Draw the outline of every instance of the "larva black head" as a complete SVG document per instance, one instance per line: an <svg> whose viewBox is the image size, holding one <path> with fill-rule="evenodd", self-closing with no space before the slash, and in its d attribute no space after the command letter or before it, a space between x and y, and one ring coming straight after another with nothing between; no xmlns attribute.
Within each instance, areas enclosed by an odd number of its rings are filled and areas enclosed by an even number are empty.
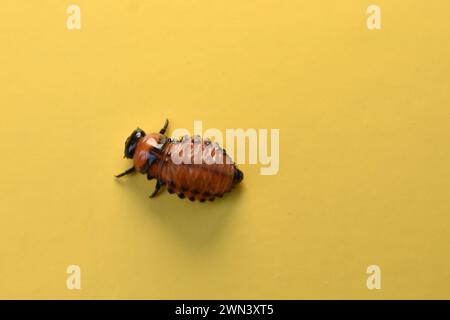
<svg viewBox="0 0 450 320"><path fill-rule="evenodd" d="M138 142L138 141L145 136L145 132L139 128L136 128L132 133L127 139L125 143L124 157L132 159Z"/></svg>

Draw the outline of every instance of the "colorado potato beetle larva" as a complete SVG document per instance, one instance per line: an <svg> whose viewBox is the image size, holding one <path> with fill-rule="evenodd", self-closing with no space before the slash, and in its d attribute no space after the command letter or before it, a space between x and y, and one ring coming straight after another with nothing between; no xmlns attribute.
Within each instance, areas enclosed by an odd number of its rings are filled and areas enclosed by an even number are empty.
<svg viewBox="0 0 450 320"><path fill-rule="evenodd" d="M150 197L155 197L161 187L166 185L169 193L176 193L180 199L187 198L192 201L198 200L202 203L206 200L212 201L217 197L222 197L224 193L229 192L237 184L243 180L243 173L239 170L226 153L218 144L214 144L208 139L203 140L198 136L190 137L186 136L178 140L172 140L165 135L168 125L167 119L162 129L157 133L146 134L143 130L136 128L126 140L124 157L133 159L134 166L115 177L119 178L135 172L146 174L148 179L156 179L156 186Z"/></svg>

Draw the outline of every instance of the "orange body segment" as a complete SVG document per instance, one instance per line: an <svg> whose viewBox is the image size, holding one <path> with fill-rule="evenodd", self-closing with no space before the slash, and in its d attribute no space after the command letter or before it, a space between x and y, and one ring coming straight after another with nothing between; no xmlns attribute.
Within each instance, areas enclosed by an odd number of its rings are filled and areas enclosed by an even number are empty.
<svg viewBox="0 0 450 320"><path fill-rule="evenodd" d="M166 185L169 193L175 193L181 198L188 198L193 201L198 200L203 201L208 200L212 201L216 197L221 197L224 193L228 192L243 179L243 175L223 149L207 140L202 140L198 137L188 138L178 141L172 141L162 134L148 134L138 141L133 157L135 170L146 174L149 179L155 178L162 185Z"/></svg>

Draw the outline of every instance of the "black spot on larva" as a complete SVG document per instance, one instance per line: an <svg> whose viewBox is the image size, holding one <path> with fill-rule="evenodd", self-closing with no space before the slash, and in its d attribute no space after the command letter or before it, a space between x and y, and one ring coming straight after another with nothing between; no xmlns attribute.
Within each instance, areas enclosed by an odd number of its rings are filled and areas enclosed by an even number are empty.
<svg viewBox="0 0 450 320"><path fill-rule="evenodd" d="M168 186L171 188L176 188L176 187L173 181L171 180L168 181Z"/></svg>
<svg viewBox="0 0 450 320"><path fill-rule="evenodd" d="M205 200L206 199L202 198L198 201L203 202L205 202Z"/></svg>
<svg viewBox="0 0 450 320"><path fill-rule="evenodd" d="M171 188L168 188L168 192L171 194L175 193L173 192L175 191Z"/></svg>
<svg viewBox="0 0 450 320"><path fill-rule="evenodd" d="M243 172L240 170L236 168L236 169L233 179L235 183L238 183L242 181L244 177Z"/></svg>
<svg viewBox="0 0 450 320"><path fill-rule="evenodd" d="M177 194L180 199L184 199L185 197L184 193L180 192Z"/></svg>
<svg viewBox="0 0 450 320"><path fill-rule="evenodd" d="M194 196L190 196L189 199L191 201L195 201L195 197Z"/></svg>
<svg viewBox="0 0 450 320"><path fill-rule="evenodd" d="M212 195L208 192L204 192L206 193L203 193L203 196L207 198L211 196Z"/></svg>
<svg viewBox="0 0 450 320"><path fill-rule="evenodd" d="M213 197L208 199L210 201L214 201L216 199Z"/></svg>

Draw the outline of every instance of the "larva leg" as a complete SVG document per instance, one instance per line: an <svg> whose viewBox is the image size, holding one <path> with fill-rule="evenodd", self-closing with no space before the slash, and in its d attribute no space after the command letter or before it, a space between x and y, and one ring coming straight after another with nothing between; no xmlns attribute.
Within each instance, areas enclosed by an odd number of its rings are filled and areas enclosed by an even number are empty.
<svg viewBox="0 0 450 320"><path fill-rule="evenodd" d="M164 183L162 183L158 180L157 180L154 191L153 192L149 197L151 198L155 197L157 193L158 193L160 189L163 184Z"/></svg>
<svg viewBox="0 0 450 320"><path fill-rule="evenodd" d="M163 127L160 131L159 133L161 134L165 134L166 131L168 126L168 120L167 118Z"/></svg>
<svg viewBox="0 0 450 320"><path fill-rule="evenodd" d="M129 169L117 175L116 174L116 178L120 178L121 177L132 173L135 172L135 168L133 167Z"/></svg>

